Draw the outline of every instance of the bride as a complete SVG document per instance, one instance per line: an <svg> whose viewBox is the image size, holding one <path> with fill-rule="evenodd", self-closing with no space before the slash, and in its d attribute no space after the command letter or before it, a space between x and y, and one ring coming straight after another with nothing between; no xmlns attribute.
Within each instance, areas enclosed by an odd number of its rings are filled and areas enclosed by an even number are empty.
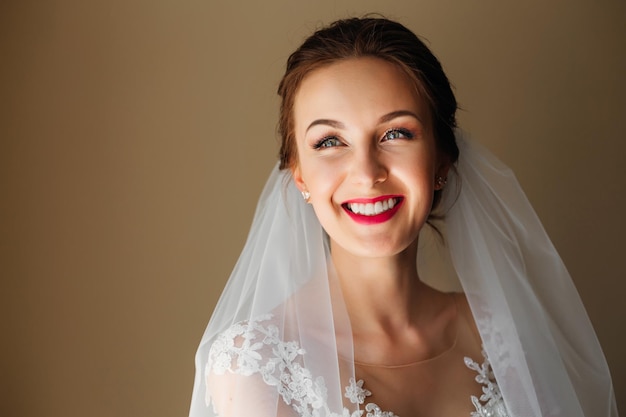
<svg viewBox="0 0 626 417"><path fill-rule="evenodd" d="M251 416L407 417L420 416L617 416L610 378L603 354L570 278L510 171L485 150L465 139L455 124L456 100L439 62L418 37L401 25L380 17L338 21L310 36L290 57L278 91L282 99L279 129L282 139L279 166L273 171L261 197L248 240L205 333L196 358L197 371L190 416L246 417ZM449 256L426 256L425 263L452 262L463 292L449 291L436 276L424 277L417 253L438 242L446 243ZM428 229L435 238L424 243Z"/></svg>

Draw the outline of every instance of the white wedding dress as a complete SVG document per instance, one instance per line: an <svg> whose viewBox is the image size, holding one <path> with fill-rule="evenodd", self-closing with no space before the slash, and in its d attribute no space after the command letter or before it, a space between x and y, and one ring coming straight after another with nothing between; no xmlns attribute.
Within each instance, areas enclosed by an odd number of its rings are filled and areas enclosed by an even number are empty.
<svg viewBox="0 0 626 417"><path fill-rule="evenodd" d="M230 373L250 378L256 377L255 382L276 389L285 405L292 407L294 417L401 417L388 410L382 410L376 403L366 401L372 394L367 388L366 381L350 378L345 388L344 396L352 404L358 407L354 412L345 407L341 410L331 410L326 401L327 388L323 377L314 374L308 369L302 366L302 359L306 352L296 341L285 341L280 338L278 327L272 323L272 314L254 320L236 324L219 335L210 349L209 358L205 372L209 379L216 378L212 385L220 384L220 377ZM464 365L476 372L475 381L481 385L483 394L479 397L473 396L467 399L469 408L471 403L475 410L467 417L509 417L498 386L485 353L481 364L466 356ZM211 404L211 394L207 392L207 405ZM219 411L214 403L214 413L219 416Z"/></svg>

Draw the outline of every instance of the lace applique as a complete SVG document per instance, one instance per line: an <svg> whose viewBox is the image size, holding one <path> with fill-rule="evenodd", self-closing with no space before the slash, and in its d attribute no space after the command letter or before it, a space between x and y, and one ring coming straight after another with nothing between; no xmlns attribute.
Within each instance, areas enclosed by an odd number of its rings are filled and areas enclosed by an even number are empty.
<svg viewBox="0 0 626 417"><path fill-rule="evenodd" d="M371 392L363 387L364 381L362 380L357 381L353 378L350 377L349 384L346 388L345 397L349 399L351 403L361 405L365 403L366 397L370 396ZM391 412L382 411L379 406L373 403L369 403L364 407L367 413L365 417L399 417ZM360 416L363 412L362 410Z"/></svg>
<svg viewBox="0 0 626 417"><path fill-rule="evenodd" d="M471 396L471 400L476 410L477 411L471 413L471 417L510 417L503 400L501 393L494 376L489 360L485 351L483 349L482 354L484 362L480 365L468 357L464 358L465 364L468 368L477 372L475 379L482 387L483 394L478 398L475 396Z"/></svg>
<svg viewBox="0 0 626 417"><path fill-rule="evenodd" d="M341 413L332 412L327 403L327 389L323 377L313 378L310 371L302 366L301 359L305 352L295 341L285 342L278 337L279 331L275 325L264 326L260 323L270 320L272 316L267 314L257 319L235 324L219 335L210 349L206 372L221 375L227 371L237 374L248 376L259 373L266 384L276 387L284 402L289 405L302 417L363 417L363 410L357 410L351 413L345 406ZM360 399L364 392L357 383L350 393L352 398ZM271 352L271 357L263 357L262 353Z"/></svg>
<svg viewBox="0 0 626 417"><path fill-rule="evenodd" d="M368 390L363 388L364 381L359 379L358 383L354 378L350 378L348 387L346 389L345 397L349 399L351 403L356 404L363 404L366 397L371 395L371 392Z"/></svg>
<svg viewBox="0 0 626 417"><path fill-rule="evenodd" d="M365 410L367 411L366 417L399 417L392 412L382 411L379 406L373 403L369 403L365 406Z"/></svg>
<svg viewBox="0 0 626 417"><path fill-rule="evenodd" d="M392 412L384 411L374 403L365 403L366 398L373 394L363 387L364 381L351 378L344 395L352 404L361 406L365 404L364 410L351 411L345 407L338 413L331 411L327 403L327 389L323 377L319 376L314 378L310 371L302 366L302 358L306 352L295 341L285 342L279 338L279 330L275 325L269 324L265 326L260 323L271 320L272 315L268 314L257 319L235 324L219 335L211 347L206 368L207 375L211 372L217 375L222 375L227 372L248 376L259 374L267 385L276 387L284 402L292 407L300 417L399 417ZM483 386L483 394L479 399L472 395L471 400L477 411L471 413L471 417L509 417L486 355L483 350L484 361L481 366L469 358L465 358L465 365L478 373L476 381ZM270 357L265 357L262 353L271 352ZM207 397L207 406L211 398Z"/></svg>

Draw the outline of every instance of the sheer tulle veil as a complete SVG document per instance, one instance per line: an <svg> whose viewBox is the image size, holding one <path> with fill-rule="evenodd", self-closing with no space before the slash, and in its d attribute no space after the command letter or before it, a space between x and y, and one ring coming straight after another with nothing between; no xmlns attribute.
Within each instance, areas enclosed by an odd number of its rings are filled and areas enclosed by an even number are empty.
<svg viewBox="0 0 626 417"><path fill-rule="evenodd" d="M445 245L430 251L440 259L428 255L428 283L439 288L461 286L467 297L507 408L511 416L616 417L617 412L610 375L600 346L577 292L565 267L511 171L484 148L456 131L460 158L444 192L442 203L446 213L441 229ZM343 391L354 376L351 329L329 255L325 235L311 207L303 201L288 172L274 168L260 198L248 239L205 332L196 356L196 374L190 417L218 416L215 404L227 398L230 416L360 416L358 406L347 401ZM228 375L218 383L211 380L210 350L215 343L229 343L221 334L234 326L252 327L261 318L267 319L264 340L256 340L259 350L280 348L279 357L292 357L299 351L298 369L291 369L290 378L307 377L311 387L309 398L291 399L291 405L281 394L281 384L291 383L274 378L278 363L256 375ZM452 281L445 281L441 271L455 271ZM269 338L291 342L280 346L268 343ZM254 356L236 360L254 364ZM433 240L420 246L433 246Z"/></svg>

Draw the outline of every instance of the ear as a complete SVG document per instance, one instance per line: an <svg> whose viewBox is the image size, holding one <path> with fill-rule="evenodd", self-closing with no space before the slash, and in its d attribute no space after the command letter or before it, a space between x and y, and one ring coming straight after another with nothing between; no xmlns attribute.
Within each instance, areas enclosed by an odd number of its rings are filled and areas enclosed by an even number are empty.
<svg viewBox="0 0 626 417"><path fill-rule="evenodd" d="M441 178L445 181L440 184L436 179L435 183L435 190L440 190L444 187L448 177L449 170L451 166L448 156L445 156L439 159L435 174L435 179Z"/></svg>
<svg viewBox="0 0 626 417"><path fill-rule="evenodd" d="M298 164L294 164L294 165L291 169L292 176L295 184L298 189L302 192L303 191L307 191L307 187L302 176L301 170Z"/></svg>
<svg viewBox="0 0 626 417"><path fill-rule="evenodd" d="M438 155L438 159L437 174L442 176L447 177L448 175L449 170L453 164L451 161L451 159L450 155L445 152L439 150Z"/></svg>
<svg viewBox="0 0 626 417"><path fill-rule="evenodd" d="M445 161L445 162L440 163L437 169L437 175L443 177L443 178L447 178L449 170L451 165L449 162Z"/></svg>

